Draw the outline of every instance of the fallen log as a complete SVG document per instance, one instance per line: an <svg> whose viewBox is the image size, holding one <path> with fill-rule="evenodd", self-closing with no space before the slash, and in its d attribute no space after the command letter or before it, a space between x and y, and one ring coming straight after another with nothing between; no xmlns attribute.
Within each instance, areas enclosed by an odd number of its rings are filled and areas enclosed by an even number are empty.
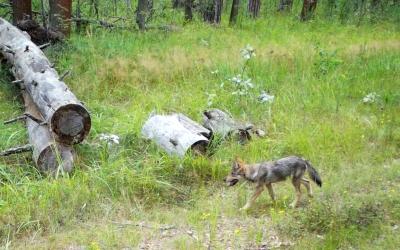
<svg viewBox="0 0 400 250"><path fill-rule="evenodd" d="M64 144L69 145L81 142L88 134L91 127L91 119L88 111L68 88L64 82L60 81L60 77L49 61L43 53L25 34L2 18L0 18L0 50L4 56L12 66L14 75L17 80L23 80L21 86L32 98L38 109L49 126L56 140Z"/></svg>
<svg viewBox="0 0 400 250"><path fill-rule="evenodd" d="M57 174L58 171L71 172L73 168L74 152L71 146L67 146L57 143L52 137L47 125L40 122L41 115L36 106L29 95L26 91L22 91L22 95L25 103L25 114L17 118L25 119L30 144L23 146L13 148L0 152L0 156L7 156L27 152L32 152L34 161L37 169L41 172L53 175Z"/></svg>
<svg viewBox="0 0 400 250"><path fill-rule="evenodd" d="M29 117L42 117L36 106L33 102L30 96L26 91L22 91L22 93L25 105L25 112L31 115L26 118L26 125L28 133L30 145L32 145L33 153L33 159L39 171L54 175L58 171L71 172L73 168L74 156L73 148L56 142L52 136L47 125L44 125Z"/></svg>
<svg viewBox="0 0 400 250"><path fill-rule="evenodd" d="M153 115L146 121L142 129L142 135L147 139L153 140L158 146L165 150L168 154L183 157L190 148L195 154L204 154L209 143L209 138L211 134L209 130L203 127L182 114L172 114L170 115Z"/></svg>
<svg viewBox="0 0 400 250"><path fill-rule="evenodd" d="M262 138L265 134L265 132L259 129L255 129L252 124L243 124L234 120L230 115L218 109L212 109L203 112L203 126L208 129L214 134L216 134L224 138L231 136L236 136L241 143L244 143L251 140L251 133L254 133Z"/></svg>

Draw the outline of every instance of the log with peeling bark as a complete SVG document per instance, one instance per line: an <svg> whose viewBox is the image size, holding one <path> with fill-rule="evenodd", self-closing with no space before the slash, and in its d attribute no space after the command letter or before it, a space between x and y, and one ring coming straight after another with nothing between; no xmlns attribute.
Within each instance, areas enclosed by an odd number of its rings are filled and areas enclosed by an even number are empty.
<svg viewBox="0 0 400 250"><path fill-rule="evenodd" d="M91 127L91 119L88 111L60 78L58 74L44 54L35 44L30 41L29 37L4 19L0 18L0 50L3 55L11 65L13 73L17 80L24 81L21 85L32 98L43 117L45 122L47 122L56 140L64 144L69 145L81 142L88 134Z"/></svg>
<svg viewBox="0 0 400 250"><path fill-rule="evenodd" d="M203 127L189 118L182 114L173 114L169 115L153 115L146 121L142 129L142 135L147 139L153 140L157 145L166 151L169 155L176 155L183 158L187 151L191 149L195 154L204 154L209 143L209 138L211 134L209 130Z"/></svg>
<svg viewBox="0 0 400 250"><path fill-rule="evenodd" d="M60 171L69 173L73 170L74 155L75 155L72 147L57 143L52 136L47 125L41 121L42 119L41 115L36 106L33 102L30 96L26 91L22 90L22 94L25 105L25 114L15 119L5 122L6 125L12 121L25 120L30 144L23 146L13 148L0 152L0 156L5 156L27 152L33 152L33 160L37 168L41 172L52 175L56 175Z"/></svg>
<svg viewBox="0 0 400 250"><path fill-rule="evenodd" d="M74 156L73 148L56 142L52 136L47 125L39 123L34 119L28 117L26 120L26 125L28 133L30 145L32 146L33 152L33 159L38 169L43 172L55 175L58 171L71 172L73 168ZM25 112L31 115L32 117L41 118L41 114L32 100L30 96L26 91L22 91L22 93L25 105Z"/></svg>
<svg viewBox="0 0 400 250"><path fill-rule="evenodd" d="M262 138L266 134L262 130L253 128L255 127L251 124L243 124L234 120L229 114L218 109L212 109L203 112L203 126L208 129L213 133L225 138L229 136L235 135L242 144L250 140L251 140L251 133L254 133Z"/></svg>

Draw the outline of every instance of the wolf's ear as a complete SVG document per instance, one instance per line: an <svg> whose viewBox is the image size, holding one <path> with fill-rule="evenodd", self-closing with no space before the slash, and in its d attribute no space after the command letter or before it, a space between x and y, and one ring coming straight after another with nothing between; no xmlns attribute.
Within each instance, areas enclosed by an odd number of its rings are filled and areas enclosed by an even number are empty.
<svg viewBox="0 0 400 250"><path fill-rule="evenodd" d="M235 159L236 162L240 164L244 164L244 162L240 157L236 156Z"/></svg>
<svg viewBox="0 0 400 250"><path fill-rule="evenodd" d="M243 168L245 164L245 163L240 157L236 157L235 159L235 163L237 164L239 168Z"/></svg>

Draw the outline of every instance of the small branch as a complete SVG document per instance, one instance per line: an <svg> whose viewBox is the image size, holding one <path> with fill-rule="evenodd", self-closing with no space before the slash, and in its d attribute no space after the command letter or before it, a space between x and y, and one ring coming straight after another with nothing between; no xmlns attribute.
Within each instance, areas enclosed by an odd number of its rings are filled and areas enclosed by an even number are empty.
<svg viewBox="0 0 400 250"><path fill-rule="evenodd" d="M13 84L20 84L24 82L23 80L16 80L14 81L10 82Z"/></svg>
<svg viewBox="0 0 400 250"><path fill-rule="evenodd" d="M38 46L40 48L38 49L43 49L49 46L50 45L52 45L50 43L46 43Z"/></svg>
<svg viewBox="0 0 400 250"><path fill-rule="evenodd" d="M23 114L28 118L29 118L37 123L41 125L46 125L47 123L40 119L35 117L32 115L28 113Z"/></svg>
<svg viewBox="0 0 400 250"><path fill-rule="evenodd" d="M23 116L19 116L12 119L8 120L3 123L5 125L13 123L21 120L25 120L26 119L26 115L21 115Z"/></svg>
<svg viewBox="0 0 400 250"><path fill-rule="evenodd" d="M63 73L59 79L59 81L63 81L65 77L66 77L71 73L70 70L67 70L67 71Z"/></svg>
<svg viewBox="0 0 400 250"><path fill-rule="evenodd" d="M2 49L5 53L9 53L13 55L15 55L15 52L12 50L5 47L2 48Z"/></svg>
<svg viewBox="0 0 400 250"><path fill-rule="evenodd" d="M16 122L16 121L25 120L27 118L29 118L37 123L41 125L47 125L47 123L40 119L35 117L32 115L28 113L25 113L21 116L19 116L17 117L4 122L4 126L5 125Z"/></svg>
<svg viewBox="0 0 400 250"><path fill-rule="evenodd" d="M14 154L24 153L25 152L29 152L33 150L33 146L30 144L28 144L23 146L12 148L11 148L2 152L0 152L0 156L6 156Z"/></svg>

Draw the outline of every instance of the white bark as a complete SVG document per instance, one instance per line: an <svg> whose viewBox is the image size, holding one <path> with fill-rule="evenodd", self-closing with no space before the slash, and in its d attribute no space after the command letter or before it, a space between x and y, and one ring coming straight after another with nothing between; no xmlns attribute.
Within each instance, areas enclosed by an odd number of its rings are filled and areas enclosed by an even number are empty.
<svg viewBox="0 0 400 250"><path fill-rule="evenodd" d="M250 131L253 129L253 125L251 124L244 125L236 121L228 114L218 109L211 109L203 112L203 126L208 129L214 134L220 135L223 138L233 135L237 136L238 140L243 143L251 139Z"/></svg>
<svg viewBox="0 0 400 250"><path fill-rule="evenodd" d="M49 125L51 130L55 135L56 140L69 145L80 142L88 135L91 125L91 120L88 111L68 88L65 83L60 80L57 72L52 66L44 54L25 34L2 18L0 18L0 50L4 56L12 66L13 73L17 80L23 81L22 87L27 91L38 108L44 119Z"/></svg>
<svg viewBox="0 0 400 250"><path fill-rule="evenodd" d="M73 168L74 152L71 146L65 146L56 142L55 141L50 132L47 125L41 124L29 118L26 118L26 124L28 132L29 141L33 148L33 159L38 169L43 172L55 175L58 171L71 172ZM35 117L40 119L41 115L36 106L29 95L26 91L22 91L25 104L25 112Z"/></svg>
<svg viewBox="0 0 400 250"><path fill-rule="evenodd" d="M170 115L155 115L150 117L145 123L142 129L142 135L146 138L152 140L160 147L165 150L168 154L183 157L190 148L197 153L204 153L209 142L210 131L190 119L182 114L172 114Z"/></svg>

